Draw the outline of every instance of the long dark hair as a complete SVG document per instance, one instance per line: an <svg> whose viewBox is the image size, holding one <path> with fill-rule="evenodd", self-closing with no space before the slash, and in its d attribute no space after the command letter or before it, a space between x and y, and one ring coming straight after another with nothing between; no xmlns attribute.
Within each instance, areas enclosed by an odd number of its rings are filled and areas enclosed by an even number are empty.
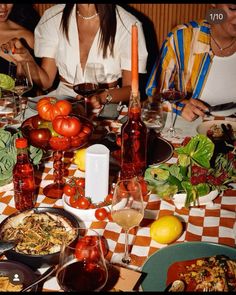
<svg viewBox="0 0 236 295"><path fill-rule="evenodd" d="M107 49L109 48L111 52L112 56L113 55L113 51L116 31L117 26L116 13L116 5L114 4L95 4L96 11L99 13L100 25L101 32L99 38L99 48L103 50L103 57L105 58L107 55ZM65 35L68 41L69 41L68 30L69 23L69 19L75 4L69 4L69 3L65 5L62 16L61 24L63 32Z"/></svg>
<svg viewBox="0 0 236 295"><path fill-rule="evenodd" d="M13 5L11 12L9 15L9 19L20 25L29 30L32 32L34 32L34 30L40 19L40 15L38 13L34 8L32 4L17 4L17 3Z"/></svg>

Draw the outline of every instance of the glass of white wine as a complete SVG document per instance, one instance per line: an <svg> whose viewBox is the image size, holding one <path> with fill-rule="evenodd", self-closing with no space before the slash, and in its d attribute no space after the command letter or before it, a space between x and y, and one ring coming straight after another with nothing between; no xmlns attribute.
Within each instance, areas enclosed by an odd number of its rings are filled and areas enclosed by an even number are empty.
<svg viewBox="0 0 236 295"><path fill-rule="evenodd" d="M128 242L128 234L129 230L139 225L144 215L144 211L143 198L140 184L137 178L135 176L134 178L122 180L118 181L115 187L113 197L111 211L113 221L122 227L125 232L125 252L122 261L124 264L128 264L131 262L131 258L129 254L128 247L129 243Z"/></svg>
<svg viewBox="0 0 236 295"><path fill-rule="evenodd" d="M15 64L11 62L9 65L9 76L13 78L15 82L14 88L11 91L15 93L18 97L19 101L20 106L21 104L20 117L22 123L24 119L25 110L27 105L27 102L22 98L23 94L31 90L33 86L33 83L30 71L28 62L17 62L17 64Z"/></svg>

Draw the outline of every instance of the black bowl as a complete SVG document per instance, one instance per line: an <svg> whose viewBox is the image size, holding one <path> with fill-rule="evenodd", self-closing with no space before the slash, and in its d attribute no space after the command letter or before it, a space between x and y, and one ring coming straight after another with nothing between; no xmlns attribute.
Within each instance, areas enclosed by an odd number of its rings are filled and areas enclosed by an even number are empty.
<svg viewBox="0 0 236 295"><path fill-rule="evenodd" d="M13 249L6 252L5 251L5 255L8 259L21 262L29 266L34 269L36 269L40 267L53 265L58 264L59 260L60 251L51 254L41 255L33 255L22 253L17 252ZM73 215L61 208L43 207L37 207L39 208L35 208L21 212L18 212L11 215L5 219L4 219L0 225L0 238L3 226L8 222L9 222L9 219L21 214L23 214L29 211L33 211L35 213L40 213L47 212L59 215L66 219L70 223L72 227L79 227L79 223L77 219Z"/></svg>
<svg viewBox="0 0 236 295"><path fill-rule="evenodd" d="M23 285L23 289L24 288L32 283L36 280L37 276L28 266L19 262L8 260L3 260L1 261L0 262L0 272L1 276L6 277L8 277L9 281L12 283L16 281L15 279L14 281L15 276L19 279L18 283ZM37 285L34 285L30 291L37 291Z"/></svg>

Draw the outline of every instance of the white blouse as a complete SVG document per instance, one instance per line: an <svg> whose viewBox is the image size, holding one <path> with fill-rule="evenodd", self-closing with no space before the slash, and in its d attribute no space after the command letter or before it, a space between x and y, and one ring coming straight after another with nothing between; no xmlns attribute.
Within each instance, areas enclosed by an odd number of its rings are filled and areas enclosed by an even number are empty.
<svg viewBox="0 0 236 295"><path fill-rule="evenodd" d="M229 102L236 101L236 52L232 56L224 57L214 56L208 76L205 85L201 94L199 98L204 101L211 105L215 105Z"/></svg>
<svg viewBox="0 0 236 295"><path fill-rule="evenodd" d="M60 74L66 81L72 84L75 84L84 82L84 76L80 62L79 42L76 18L76 5L74 5L69 24L69 43L60 27L62 12L65 4L59 4L53 6L45 11L35 30L35 45L34 49L36 57L45 57L54 58ZM147 52L145 40L141 23L137 19L136 17L129 13L120 6L116 6L118 11L117 16L117 30L114 45L114 57L108 54L107 58L104 59L102 55L102 50L99 50L99 34L100 30L98 30L88 55L87 63L103 63L107 80L107 83L113 82L122 76L122 70L131 70L131 30L132 24L137 23L138 28L139 72L142 73L146 73ZM74 91L60 82L57 94L75 95ZM78 79L75 82L75 73Z"/></svg>

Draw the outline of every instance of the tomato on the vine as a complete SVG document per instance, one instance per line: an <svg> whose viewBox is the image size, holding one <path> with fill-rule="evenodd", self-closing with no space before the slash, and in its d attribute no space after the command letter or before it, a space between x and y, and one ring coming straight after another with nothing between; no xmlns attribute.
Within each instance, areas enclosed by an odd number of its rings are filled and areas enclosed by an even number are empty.
<svg viewBox="0 0 236 295"><path fill-rule="evenodd" d="M73 203L73 207L80 209L88 209L90 205L90 202L88 198L84 197L78 197L78 199Z"/></svg>
<svg viewBox="0 0 236 295"><path fill-rule="evenodd" d="M80 177L76 179L75 180L76 185L81 186L79 187L85 188L85 178Z"/></svg>
<svg viewBox="0 0 236 295"><path fill-rule="evenodd" d="M74 186L72 186L68 184L66 184L63 189L63 192L68 196L74 196L76 193L76 187Z"/></svg>
<svg viewBox="0 0 236 295"><path fill-rule="evenodd" d="M107 217L107 210L104 208L98 208L97 210L96 208L95 215L96 219L102 221Z"/></svg>

